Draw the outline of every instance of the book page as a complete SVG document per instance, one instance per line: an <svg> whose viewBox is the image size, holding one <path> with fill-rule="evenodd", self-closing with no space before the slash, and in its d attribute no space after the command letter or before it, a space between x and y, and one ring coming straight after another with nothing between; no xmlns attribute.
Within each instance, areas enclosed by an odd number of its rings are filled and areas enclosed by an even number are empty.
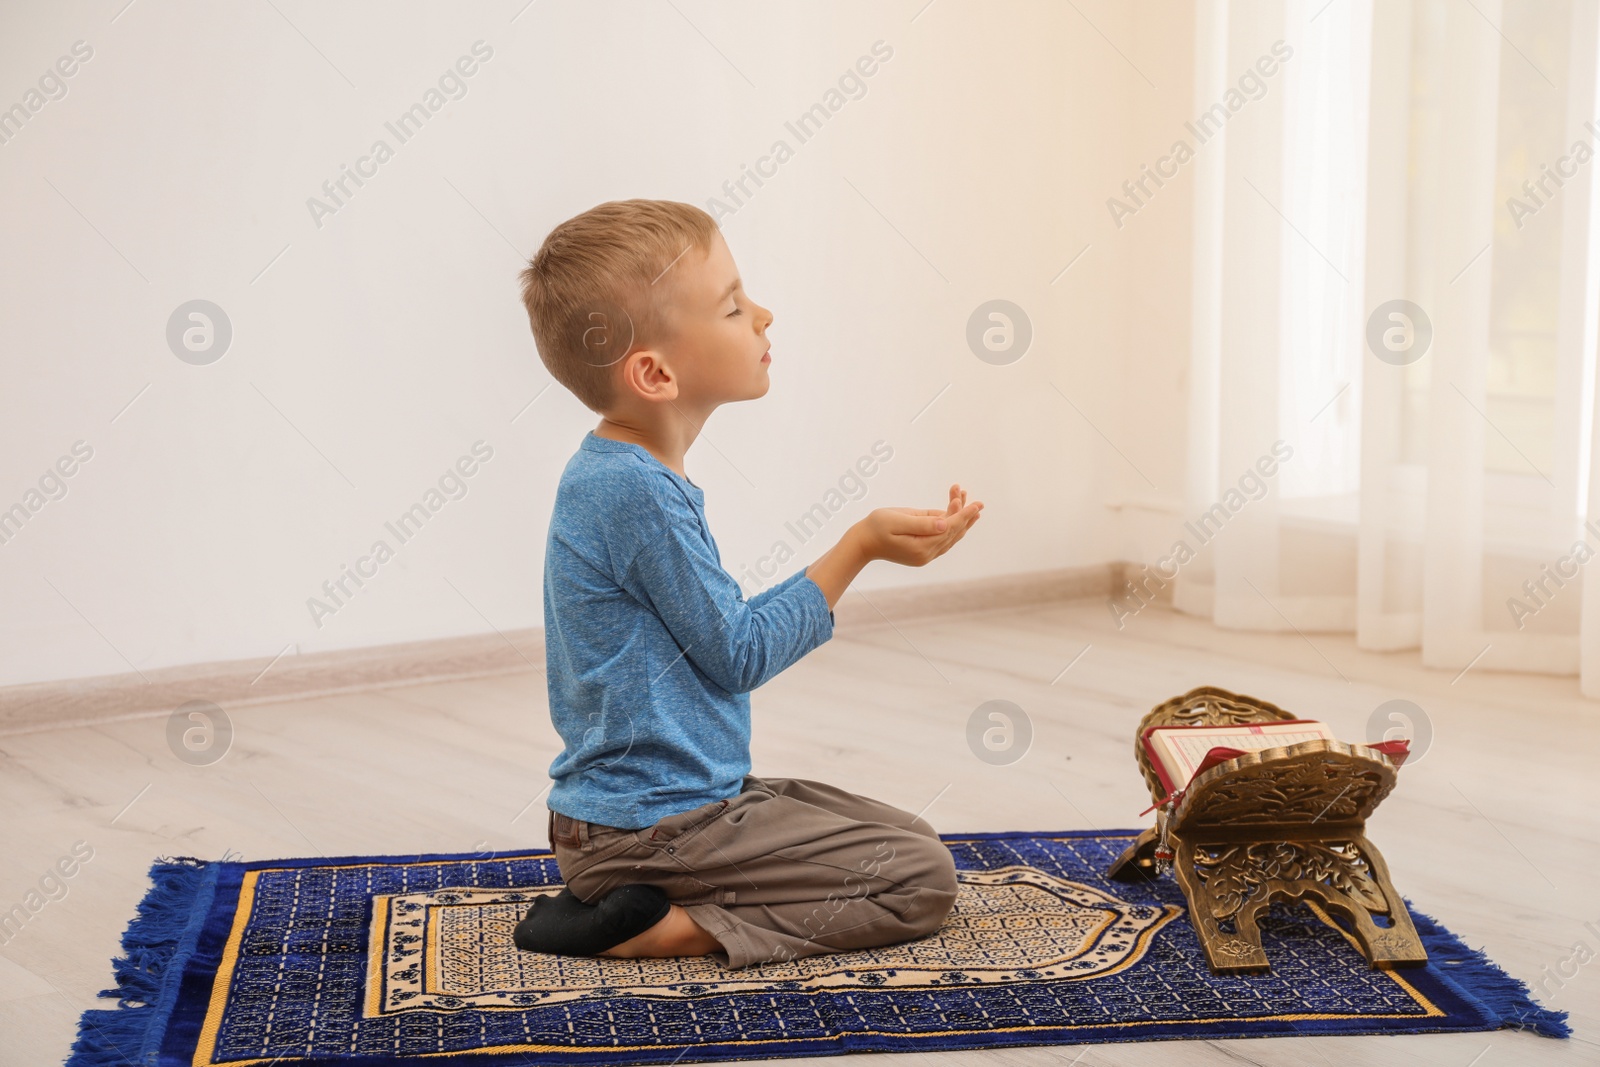
<svg viewBox="0 0 1600 1067"><path fill-rule="evenodd" d="M1211 748L1220 746L1248 751L1287 746L1307 741L1335 738L1325 723L1305 723L1255 724L1211 727L1207 726L1158 728L1151 733L1152 755L1161 761L1175 790L1184 788Z"/></svg>

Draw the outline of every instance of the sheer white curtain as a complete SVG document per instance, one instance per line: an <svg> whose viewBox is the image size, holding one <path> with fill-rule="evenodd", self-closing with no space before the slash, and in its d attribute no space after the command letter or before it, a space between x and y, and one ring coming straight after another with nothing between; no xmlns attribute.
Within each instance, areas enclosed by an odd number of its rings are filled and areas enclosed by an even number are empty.
<svg viewBox="0 0 1600 1067"><path fill-rule="evenodd" d="M1213 107L1279 39L1292 50L1260 95L1239 106L1197 157L1187 539L1205 546L1176 579L1175 605L1233 628L1353 632L1363 649L1419 649L1426 666L1581 673L1584 692L1600 697L1600 580L1584 580L1600 545L1600 479L1594 377L1600 266L1596 78L1600 17L1592 0L1521 6L1487 0L1206 0L1197 17L1196 114Z"/></svg>

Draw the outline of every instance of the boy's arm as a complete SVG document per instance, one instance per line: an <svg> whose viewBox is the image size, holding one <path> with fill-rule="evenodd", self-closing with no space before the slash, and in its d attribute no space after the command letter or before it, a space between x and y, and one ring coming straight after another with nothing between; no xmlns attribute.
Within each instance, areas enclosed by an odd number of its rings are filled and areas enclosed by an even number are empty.
<svg viewBox="0 0 1600 1067"><path fill-rule="evenodd" d="M651 608L695 667L729 692L742 693L755 689L832 636L833 622L825 596L802 572L750 602L744 600L737 582L725 571L696 523L681 521L665 527L640 549L626 568L623 584L629 593Z"/></svg>
<svg viewBox="0 0 1600 1067"><path fill-rule="evenodd" d="M695 522L673 522L639 549L626 569L624 585L628 592L652 608L694 665L729 692L750 692L833 636L832 607L867 562L878 559L919 567L947 551L977 519L983 504L966 505L965 493L952 485L950 505L945 511L881 507L850 528L837 544L804 571L746 603L736 582L723 568Z"/></svg>
<svg viewBox="0 0 1600 1067"><path fill-rule="evenodd" d="M768 587L749 597L746 602L749 608L753 610L760 610L768 600L782 595L795 583L807 580L807 574L803 568L794 572L777 584ZM834 617L830 606L829 613L830 621Z"/></svg>
<svg viewBox="0 0 1600 1067"><path fill-rule="evenodd" d="M859 526L851 526L837 544L805 569L805 573L822 591L831 611L847 588L870 560Z"/></svg>

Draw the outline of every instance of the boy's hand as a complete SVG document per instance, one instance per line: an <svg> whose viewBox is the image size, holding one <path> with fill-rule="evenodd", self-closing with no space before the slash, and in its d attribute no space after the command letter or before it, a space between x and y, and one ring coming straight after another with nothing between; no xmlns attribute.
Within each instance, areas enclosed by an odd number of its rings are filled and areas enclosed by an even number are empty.
<svg viewBox="0 0 1600 1067"><path fill-rule="evenodd" d="M861 546L868 559L880 559L908 566L922 566L943 554L962 537L979 518L983 506L982 502L967 503L967 493L957 484L951 487L947 509L880 508L873 511L857 525Z"/></svg>

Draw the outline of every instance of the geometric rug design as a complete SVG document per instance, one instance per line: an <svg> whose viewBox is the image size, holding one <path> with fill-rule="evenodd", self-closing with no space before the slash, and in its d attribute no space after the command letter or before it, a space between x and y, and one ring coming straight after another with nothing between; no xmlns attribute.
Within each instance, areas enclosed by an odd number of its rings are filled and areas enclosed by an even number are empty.
<svg viewBox="0 0 1600 1067"><path fill-rule="evenodd" d="M119 1009L85 1011L70 1067L278 1064L305 1067L372 1067L433 1061L461 1067L519 1064L646 1064L886 1051L1205 1037L1489 1030L1507 1025L1566 1037L1565 1015L1536 1006L1525 987L1423 914L1411 913L1431 958L1425 967L1372 971L1341 926L1313 908L1274 905L1261 922L1271 973L1220 977L1210 974L1171 877L1133 884L1107 882L1102 873L1135 831L945 835L961 879L957 903L941 931L906 944L728 970L707 957L612 961L519 952L510 936L533 896L562 885L553 857L545 849L469 856L361 857L250 862L160 861L115 966Z"/></svg>
<svg viewBox="0 0 1600 1067"><path fill-rule="evenodd" d="M990 871L961 871L958 902L939 935L885 948L810 957L741 970L725 969L708 956L665 959L608 960L521 952L510 936L533 894L490 888L455 888L375 897L367 992L368 1016L423 1008L510 1008L584 1000L604 986L612 997L700 998L708 994L769 989L779 982L797 982L809 989L882 988L935 988L959 973L969 983L999 983L1058 977L1079 979L1113 973L1137 961L1154 931L1182 910L1170 905L1134 905L1031 868L1013 865Z"/></svg>

